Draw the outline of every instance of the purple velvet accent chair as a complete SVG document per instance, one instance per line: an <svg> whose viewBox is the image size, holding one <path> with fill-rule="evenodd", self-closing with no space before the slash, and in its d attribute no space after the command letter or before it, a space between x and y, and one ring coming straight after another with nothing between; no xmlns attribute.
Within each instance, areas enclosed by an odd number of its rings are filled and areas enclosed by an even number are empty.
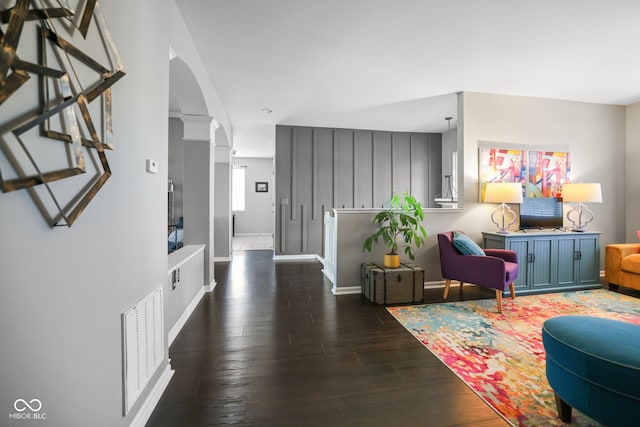
<svg viewBox="0 0 640 427"><path fill-rule="evenodd" d="M513 283L517 277L518 273L517 255L514 251L501 249L484 249L486 256L472 255L465 255L458 251L453 244L453 231L438 233L438 241L442 274L446 281L443 299L447 299L452 279L459 281L461 288L465 282L486 288L495 289L498 313L502 313L502 293L509 288L512 299L516 297Z"/></svg>

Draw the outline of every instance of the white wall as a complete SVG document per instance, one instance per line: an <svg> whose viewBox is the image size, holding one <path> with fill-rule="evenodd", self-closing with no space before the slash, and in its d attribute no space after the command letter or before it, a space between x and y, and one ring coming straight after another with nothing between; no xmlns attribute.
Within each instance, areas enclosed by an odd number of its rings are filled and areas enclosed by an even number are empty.
<svg viewBox="0 0 640 427"><path fill-rule="evenodd" d="M272 208L273 195L275 190L274 185L273 162L273 158L235 158L242 165L246 166L245 171L245 212L234 212L235 218L235 231L236 235L250 233L273 233L274 223ZM255 182L268 182L268 192L264 193L255 191Z"/></svg>
<svg viewBox="0 0 640 427"><path fill-rule="evenodd" d="M425 227L429 235L425 246L417 250L415 263L425 268L425 281L441 281L441 276L436 236L439 232L456 229L465 230L475 241L480 242L482 231L495 229L489 218L496 205L478 203L478 141L492 141L535 146L564 145L569 147L572 157L572 181L577 182L598 182L602 183L603 204L589 204L596 217L588 229L602 231L601 245L623 241L625 236L625 191L625 107L546 99L465 92L462 97L462 112L458 129L463 132L464 148L464 209L457 212L430 210L425 215ZM371 223L372 213L344 215L340 226L344 230L362 230L358 233L343 233L339 231L337 281L339 287L359 286L361 261L380 261L383 249L378 247L373 254L361 253L362 237L375 230ZM604 250L602 250L600 268L604 269ZM630 154L637 155L636 149L631 149ZM633 112L635 118L640 114ZM636 139L640 133L634 133Z"/></svg>
<svg viewBox="0 0 640 427"><path fill-rule="evenodd" d="M244 157L271 158L275 156L275 125L256 125L254 126L234 126L233 133L233 146L238 157Z"/></svg>
<svg viewBox="0 0 640 427"><path fill-rule="evenodd" d="M571 182L598 182L602 184L603 204L590 204L589 208L595 213L595 220L589 224L589 229L602 231L601 246L621 240L624 236L625 138L625 107L547 99L475 93L464 93L465 119L464 123L465 159L465 206L469 212L479 211L486 214L495 206L478 204L478 141L490 141L537 146L550 146L567 145L571 154ZM481 229L475 228L475 237L479 238Z"/></svg>
<svg viewBox="0 0 640 427"><path fill-rule="evenodd" d="M638 242L636 231L640 229L640 183L638 167L640 164L640 102L627 107L626 124L627 128L626 141L626 155L625 159L626 163L625 195L626 229L625 234L626 240L620 240L620 242Z"/></svg>
<svg viewBox="0 0 640 427"><path fill-rule="evenodd" d="M47 225L25 190L0 195L0 259L2 275L0 282L0 339L2 343L0 371L0 405L4 424L16 398L41 399L47 421L15 423L24 426L78 426L93 425L124 426L130 423L146 393L127 417L122 417L122 354L120 314L159 284L165 283L167 274L166 223L168 68L167 1L140 0L133 3L126 0L110 0L101 4L115 42L122 57L127 75L113 87L113 119L116 149L107 153L113 175L71 228L59 227L52 229ZM154 175L145 172L146 158L158 160L161 172ZM161 370L167 365L166 355Z"/></svg>
<svg viewBox="0 0 640 427"><path fill-rule="evenodd" d="M196 49L189 31L183 19L179 8L174 0L162 0L167 3L168 15L172 18L168 26L169 32L169 42L170 46L176 54L188 67L193 74L202 92L207 108L209 116L214 117L221 126L223 130L224 135L216 135L216 144L221 145L228 145L228 141L232 141L233 135L231 124L225 109L220 98L209 77L202 61Z"/></svg>
<svg viewBox="0 0 640 427"><path fill-rule="evenodd" d="M167 283L164 288L165 294L165 319L165 328L168 333L173 332L174 338L183 326L187 318L192 312L191 308L199 301L204 292L203 282L205 282L204 275L205 268L204 249L202 245L191 245L169 255L168 263L169 263ZM177 269L175 288L173 281L173 273Z"/></svg>

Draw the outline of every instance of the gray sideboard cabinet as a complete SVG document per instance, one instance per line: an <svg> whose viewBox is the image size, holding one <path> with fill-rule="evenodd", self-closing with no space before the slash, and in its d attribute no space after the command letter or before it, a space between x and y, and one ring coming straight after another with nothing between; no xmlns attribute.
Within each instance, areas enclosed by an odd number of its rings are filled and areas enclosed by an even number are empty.
<svg viewBox="0 0 640 427"><path fill-rule="evenodd" d="M566 290L590 289L600 287L600 253L599 232L541 232L537 232L502 234L491 232L483 232L483 247L490 249L509 249L515 251L518 257L519 271L518 278L514 284L516 295L521 295Z"/></svg>

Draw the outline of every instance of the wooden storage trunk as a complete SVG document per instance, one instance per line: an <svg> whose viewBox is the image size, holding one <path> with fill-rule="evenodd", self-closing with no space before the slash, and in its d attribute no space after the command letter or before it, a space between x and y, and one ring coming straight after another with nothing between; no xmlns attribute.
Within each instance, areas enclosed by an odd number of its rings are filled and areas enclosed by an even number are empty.
<svg viewBox="0 0 640 427"><path fill-rule="evenodd" d="M424 269L410 264L401 264L400 268L389 269L370 263L364 263L362 266L362 272L361 283L363 295L373 303L382 304L395 304L420 302L423 300L424 278Z"/></svg>

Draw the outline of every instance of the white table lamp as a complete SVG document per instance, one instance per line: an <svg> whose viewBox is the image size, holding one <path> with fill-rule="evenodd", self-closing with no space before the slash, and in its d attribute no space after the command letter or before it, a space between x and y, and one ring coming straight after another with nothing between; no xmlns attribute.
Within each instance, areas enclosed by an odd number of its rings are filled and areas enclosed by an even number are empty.
<svg viewBox="0 0 640 427"><path fill-rule="evenodd" d="M517 216L506 203L515 203L519 204L523 203L522 186L519 182L502 182L498 183L487 183L485 187L484 203L500 203L500 206L492 213L491 218L492 222L498 227L498 233L505 234L509 233L508 228L516 222ZM505 224L507 215L511 217L510 223ZM501 214L501 220L499 223L496 219L497 214Z"/></svg>
<svg viewBox="0 0 640 427"><path fill-rule="evenodd" d="M583 232L586 228L586 225L594 219L594 213L586 207L583 202L596 203L602 203L601 183L565 183L562 188L562 197L564 202L577 202L575 206L567 213L567 220L571 222L575 227L573 231Z"/></svg>

